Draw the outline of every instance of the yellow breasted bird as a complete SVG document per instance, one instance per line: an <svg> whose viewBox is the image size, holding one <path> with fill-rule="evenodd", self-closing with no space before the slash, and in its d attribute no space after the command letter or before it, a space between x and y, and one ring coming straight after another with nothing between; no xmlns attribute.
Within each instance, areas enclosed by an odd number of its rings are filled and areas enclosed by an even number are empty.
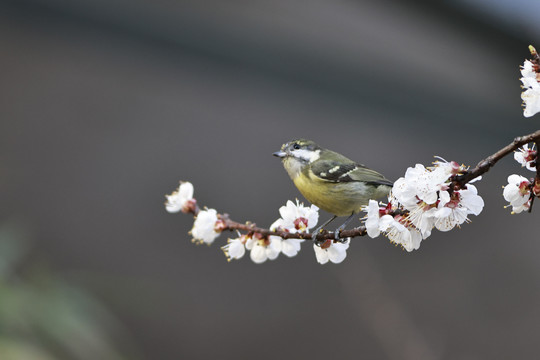
<svg viewBox="0 0 540 360"><path fill-rule="evenodd" d="M311 140L297 139L285 143L278 152L273 153L274 156L280 157L287 172L298 189L307 200L318 207L334 215L335 216L314 231L315 235L319 233L322 229L338 216L350 216L335 232L335 238L339 239L339 232L345 228L355 214L361 211L362 206L367 205L370 199L377 199L387 196L392 187L393 183L379 173L353 161L338 153L321 147Z"/></svg>

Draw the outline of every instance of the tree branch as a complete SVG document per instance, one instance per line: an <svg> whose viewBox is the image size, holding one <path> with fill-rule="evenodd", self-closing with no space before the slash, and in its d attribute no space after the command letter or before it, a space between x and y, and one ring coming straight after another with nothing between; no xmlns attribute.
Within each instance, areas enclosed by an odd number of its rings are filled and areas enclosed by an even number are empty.
<svg viewBox="0 0 540 360"><path fill-rule="evenodd" d="M256 224L248 222L244 224L231 220L228 214L223 214L218 216L224 223L223 230L231 230L229 231L240 230L250 233L257 233L265 237L272 236L277 236L286 239L295 239L314 240L314 234L308 232L296 233L291 233L287 231L273 231L268 229L257 227ZM340 237L345 238L363 236L367 234L365 226L361 226L353 229L340 231ZM317 235L317 240L334 240L335 238L334 232L324 231Z"/></svg>
<svg viewBox="0 0 540 360"><path fill-rule="evenodd" d="M484 159L479 162L475 168L455 177L452 181L451 189L458 189L465 188L466 184L487 172L500 160L526 144L535 143L537 149L540 142L540 130L533 133L515 138L513 142ZM256 234L266 238L270 236L277 236L283 239L293 239L314 240L315 236L320 241L335 240L335 233L323 230L318 234L314 234L307 232L302 232L292 233L288 231L280 230L273 231L269 229L257 227L255 223L248 222L244 223L240 223L230 219L229 215L225 213L223 214L218 214L218 225L215 227L220 231L228 230L233 231L237 230L246 232L251 235ZM339 236L341 239L367 235L366 226L360 226L352 229L340 231ZM536 166L536 174L534 186L531 183L533 198L540 193L540 161L537 153ZM196 217L200 210L194 198L182 211L186 213L190 213ZM397 210L396 214L405 215L402 210Z"/></svg>
<svg viewBox="0 0 540 360"><path fill-rule="evenodd" d="M536 132L523 136L515 138L513 142L491 155L485 159L480 161L474 169L468 171L464 174L457 176L454 180L454 184L462 188L470 181L482 175L488 171L501 159L526 144L533 142L540 142L540 130L536 131Z"/></svg>

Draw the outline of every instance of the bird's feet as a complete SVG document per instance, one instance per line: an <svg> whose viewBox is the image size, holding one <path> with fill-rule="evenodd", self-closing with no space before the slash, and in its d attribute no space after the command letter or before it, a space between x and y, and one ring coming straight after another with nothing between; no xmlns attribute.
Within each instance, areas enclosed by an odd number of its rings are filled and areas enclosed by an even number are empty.
<svg viewBox="0 0 540 360"><path fill-rule="evenodd" d="M345 224L341 226L334 231L334 240L337 242L343 243L346 242L347 238L341 238L340 235L341 231L344 230L344 229L347 224Z"/></svg>
<svg viewBox="0 0 540 360"><path fill-rule="evenodd" d="M318 227L312 232L314 244L320 247L325 241L326 240L319 236L325 233L324 227L334 220L337 216L335 214L333 217Z"/></svg>
<svg viewBox="0 0 540 360"><path fill-rule="evenodd" d="M328 231L322 228L324 227L321 226L312 232L314 244L319 247L326 242L332 239L324 238L324 234ZM340 237L340 232L344 229L347 224L344 224L335 230L333 234L334 234L334 241L337 242L344 243L349 239Z"/></svg>
<svg viewBox="0 0 540 360"><path fill-rule="evenodd" d="M353 218L354 217L354 213L347 218L345 222L334 231L334 237L335 241L342 243L346 242L348 238L341 238L340 235L341 231L345 229L345 228L350 222Z"/></svg>
<svg viewBox="0 0 540 360"><path fill-rule="evenodd" d="M313 241L315 245L320 247L325 241L327 239L325 239L320 235L322 235L327 231L323 229L326 224L324 224L316 228L312 233L313 237Z"/></svg>

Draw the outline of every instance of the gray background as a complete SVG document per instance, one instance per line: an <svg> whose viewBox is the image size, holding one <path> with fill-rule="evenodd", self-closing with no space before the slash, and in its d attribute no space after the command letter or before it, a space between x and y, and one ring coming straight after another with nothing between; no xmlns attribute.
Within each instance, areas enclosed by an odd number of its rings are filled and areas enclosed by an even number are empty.
<svg viewBox="0 0 540 360"><path fill-rule="evenodd" d="M230 214L233 219L269 226L279 215L277 208L299 195L273 153L290 138L307 137L380 171L393 181L416 163L430 164L434 154L472 166L516 137L538 129L538 118L524 119L520 107L519 66L528 55L527 44L540 45L540 30L528 14L540 14L537 3L520 3L520 15L496 13L513 1L473 2L383 1L231 1L19 0L0 3L0 125L0 200L3 221L23 223L33 238L33 256L47 259L58 274L94 292L124 325L141 359L345 358L378 359L532 359L539 353L540 307L540 251L538 213L511 216L500 190L511 172L531 176L510 159L505 159L477 185L487 204L482 214L460 229L447 233L435 233L415 253L407 253L382 238L355 238L342 265L320 265L307 245L294 260L282 257L258 266L247 258L228 264L219 247L226 236L210 247L193 245L187 232L193 224L189 216L165 213L163 196L175 188L179 179L193 182L198 203Z"/></svg>

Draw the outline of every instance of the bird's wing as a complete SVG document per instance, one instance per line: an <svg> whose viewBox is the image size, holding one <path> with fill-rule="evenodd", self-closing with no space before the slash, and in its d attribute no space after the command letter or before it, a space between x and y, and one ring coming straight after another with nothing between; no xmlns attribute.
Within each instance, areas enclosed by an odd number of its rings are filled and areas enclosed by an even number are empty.
<svg viewBox="0 0 540 360"><path fill-rule="evenodd" d="M312 164L312 170L317 176L325 181L332 182L348 182L361 181L375 185L385 185L392 186L393 183L377 172L368 168L363 165L355 163L351 161L329 161L321 160Z"/></svg>

